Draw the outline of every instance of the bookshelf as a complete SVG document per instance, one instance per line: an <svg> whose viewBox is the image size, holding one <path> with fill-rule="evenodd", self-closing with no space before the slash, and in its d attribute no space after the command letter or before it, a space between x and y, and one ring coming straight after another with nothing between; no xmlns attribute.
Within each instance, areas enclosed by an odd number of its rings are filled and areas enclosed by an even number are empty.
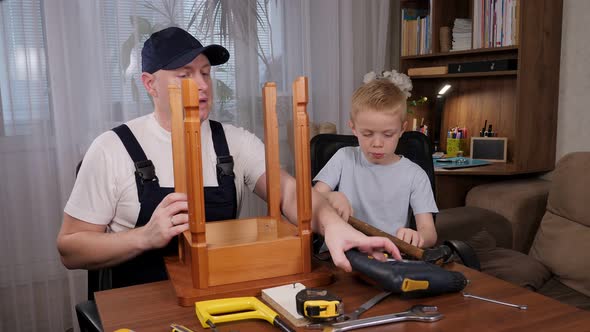
<svg viewBox="0 0 590 332"><path fill-rule="evenodd" d="M439 149L444 151L446 147L446 134L448 129L456 126L467 127L469 137L478 136L485 120L492 125L498 137L508 137L508 150L507 163L457 171L437 171L437 187L439 181L447 186L461 184L456 193L459 197L442 208L462 205L467 191L474 185L484 182L503 180L515 176L528 176L552 170L555 162L561 35L563 0L409 0L401 2L402 11L417 8L428 13L431 26L427 44L432 46L427 54L409 54L406 49L400 58L400 71L406 73L411 68L446 66L450 64L509 59L517 59L517 70L510 70L418 76L411 77L414 86L411 97L427 96L431 101L426 110L419 111L431 129L435 121L435 103L437 92L444 83L453 86L445 96L440 129ZM502 45L502 41L493 41L501 47L491 47L445 52L441 52L439 31L442 26L452 27L456 18L472 19L472 31L475 24L481 24L482 10L486 5L515 3L516 8L513 19L518 21L509 26L514 45ZM404 30L400 29L402 35L400 39L401 49L407 44ZM480 28L479 43L485 44L483 35ZM511 24L508 19L511 15L505 15L504 24ZM448 193L454 191L443 188ZM467 147L466 155L471 154Z"/></svg>

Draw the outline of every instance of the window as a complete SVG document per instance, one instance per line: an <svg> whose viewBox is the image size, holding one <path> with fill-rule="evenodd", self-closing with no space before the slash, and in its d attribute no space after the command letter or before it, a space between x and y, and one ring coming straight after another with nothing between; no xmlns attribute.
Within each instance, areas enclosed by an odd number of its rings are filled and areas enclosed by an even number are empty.
<svg viewBox="0 0 590 332"><path fill-rule="evenodd" d="M143 88L140 77L141 73L141 47L150 34L155 31L153 26L158 13L146 6L147 1L122 1L110 0L104 2L102 14L104 62L106 69L104 73L105 90L110 91L111 109L113 114L112 121L121 122L125 120L122 114L124 109L127 117L133 118L152 111L149 97Z"/></svg>
<svg viewBox="0 0 590 332"><path fill-rule="evenodd" d="M19 1L0 1L0 132L0 136L30 135L39 130L51 130L50 120L51 114L48 84L42 9L41 0L23 0Z"/></svg>
<svg viewBox="0 0 590 332"><path fill-rule="evenodd" d="M104 30L104 49L109 51L103 55L108 68L105 75L106 88L111 91L114 112L121 108L125 108L127 115L133 117L151 112L152 108L149 98L140 81L141 69L141 47L150 34L165 27L175 25L186 29L200 40L204 44L218 43L227 48L231 55L228 63L214 68L213 73L216 102L216 119L225 122L235 122L237 111L236 88L236 44L232 38L222 38L219 25L208 35L198 29L202 13L196 10L207 0L184 1L166 0L157 1L151 0L123 1L109 0L104 3L102 15ZM252 31L257 31L259 41L258 58L260 83L267 74L268 63L272 64L271 47L270 18L265 13L276 14L279 4L261 0L255 2L249 1L226 2L230 6L245 8L255 7L262 20L251 19L255 25ZM199 13L189 26L194 12Z"/></svg>
<svg viewBox="0 0 590 332"><path fill-rule="evenodd" d="M46 55L46 42L43 27L43 0L0 0L0 136L32 135L37 131L52 131L52 115ZM111 120L120 122L152 111L151 100L141 85L141 46L150 34L167 26L174 25L186 28L195 9L205 0L188 1L166 0L142 0L126 1L108 0L100 3L103 32L103 57L106 68L104 75L105 88L110 98L108 108L112 113ZM251 82L258 85L267 80L274 79L279 85L279 90L285 87L281 77L275 77L282 74L280 57L275 50L281 50L280 24L274 24L271 32L271 23L278 23L281 3L258 0L255 8L262 20L251 19L259 44L257 50L258 82ZM216 116L220 121L235 122L237 113L236 46L234 39L225 39L220 36L219 27L215 27L214 33L201 42L221 44L229 50L231 55L229 63L214 68L216 106ZM198 28L198 24L191 24L189 31L198 37L205 36ZM238 7L246 2L227 2ZM246 6L252 6L255 2L248 1Z"/></svg>
<svg viewBox="0 0 590 332"><path fill-rule="evenodd" d="M213 67L213 84L215 100L215 108L217 120L224 122L234 122L237 110L237 103L235 99L236 81L235 43L231 38L222 38L219 26L215 26L212 34L208 35L199 29L199 23L202 18L202 13L195 9L203 5L204 0L198 0L185 3L182 18L183 22L190 22L193 17L193 12L197 14L193 23L188 30L192 34L197 37L203 45L214 44L219 44L226 48L230 54L230 58L228 62L219 66ZM185 27L189 24L184 24Z"/></svg>

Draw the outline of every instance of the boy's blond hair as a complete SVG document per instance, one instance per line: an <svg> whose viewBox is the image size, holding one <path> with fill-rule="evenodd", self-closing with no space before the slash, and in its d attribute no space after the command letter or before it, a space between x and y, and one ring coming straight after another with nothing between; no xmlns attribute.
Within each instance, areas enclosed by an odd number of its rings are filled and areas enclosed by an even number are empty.
<svg viewBox="0 0 590 332"><path fill-rule="evenodd" d="M350 116L352 122L359 112L368 111L386 112L395 115L399 115L402 123L406 120L406 106L407 98L406 94L399 89L396 85L389 80L385 79L375 79L359 87L354 93L352 97L352 104Z"/></svg>

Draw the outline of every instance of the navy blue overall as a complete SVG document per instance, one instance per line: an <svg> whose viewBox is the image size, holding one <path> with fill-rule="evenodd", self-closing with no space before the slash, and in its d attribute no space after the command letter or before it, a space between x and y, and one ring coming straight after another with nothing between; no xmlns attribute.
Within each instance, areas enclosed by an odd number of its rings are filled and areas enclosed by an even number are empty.
<svg viewBox="0 0 590 332"><path fill-rule="evenodd" d="M216 170L219 187L205 187L204 192L206 221L216 221L236 218L237 210L237 197L233 169L233 159L230 154L222 125L218 122L209 120L211 129L215 152L217 156ZM148 223L155 209L165 196L173 192L174 188L160 187L153 163L146 156L138 141L127 126L124 124L112 130L120 137L136 168L135 175L140 207L139 215L135 227L142 227ZM178 244L176 236L166 247L147 251L132 259L112 268L112 287L116 288L168 279L164 262L164 256L177 253Z"/></svg>

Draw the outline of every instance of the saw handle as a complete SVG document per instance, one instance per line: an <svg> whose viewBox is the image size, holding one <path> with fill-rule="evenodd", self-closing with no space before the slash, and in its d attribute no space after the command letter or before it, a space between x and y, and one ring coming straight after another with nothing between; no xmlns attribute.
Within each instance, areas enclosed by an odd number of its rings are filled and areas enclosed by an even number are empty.
<svg viewBox="0 0 590 332"><path fill-rule="evenodd" d="M381 230L358 219L354 217L350 216L347 222L356 229L365 234L371 236L379 236L387 238L393 242L398 248L402 252L416 259L423 260L424 250L420 248L410 244L394 236Z"/></svg>
<svg viewBox="0 0 590 332"><path fill-rule="evenodd" d="M285 332L295 332L288 325L279 318L278 314L271 309L255 297L237 297L233 298L228 298L195 302L196 314L201 324L205 329L211 326L209 322L215 324L242 320L251 319L262 319L267 321Z"/></svg>

